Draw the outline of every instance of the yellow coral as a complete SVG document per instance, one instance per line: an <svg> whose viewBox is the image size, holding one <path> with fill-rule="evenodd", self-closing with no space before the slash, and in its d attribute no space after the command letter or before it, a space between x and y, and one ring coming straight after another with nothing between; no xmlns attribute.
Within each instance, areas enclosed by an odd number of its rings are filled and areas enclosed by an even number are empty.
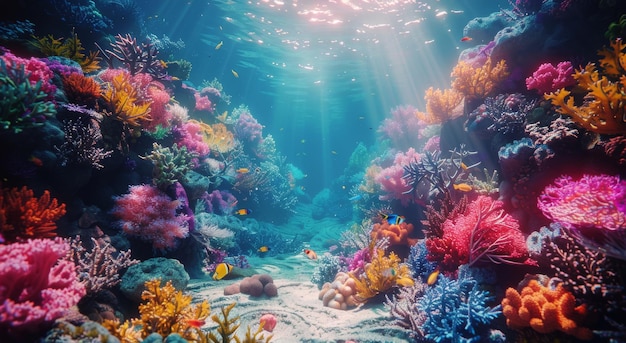
<svg viewBox="0 0 626 343"><path fill-rule="evenodd" d="M624 66L626 65L626 55L623 51L626 46L619 39L611 44L612 50L604 49L598 53L604 57L600 59L600 64L603 71L602 75L593 63L588 63L583 69L576 71L573 76L579 86L587 91L580 106L577 106L571 92L564 89L543 96L551 102L559 113L571 116L573 120L584 128L588 130L602 134L619 134L626 133L626 74Z"/></svg>
<svg viewBox="0 0 626 343"><path fill-rule="evenodd" d="M99 63L100 59L98 51L90 51L88 57L83 53L84 49L76 33L72 31L72 37L67 39L56 39L51 35L40 38L33 36L34 41L30 43L47 56L62 56L70 59L80 64L82 71L87 73L99 70L100 68Z"/></svg>
<svg viewBox="0 0 626 343"><path fill-rule="evenodd" d="M509 75L505 61L501 60L493 66L491 59L488 59L486 63L481 67L477 68L461 60L453 70L451 76L455 78L452 84L452 88L461 93L468 99L484 98L493 92L497 84L505 79Z"/></svg>
<svg viewBox="0 0 626 343"><path fill-rule="evenodd" d="M126 124L132 127L140 127L142 122L151 120L149 114L151 101L139 101L137 89L130 81L130 74L122 72L115 76L102 93L102 97L108 104L109 108L117 119Z"/></svg>
<svg viewBox="0 0 626 343"><path fill-rule="evenodd" d="M349 275L355 280L356 298L358 301L363 302L389 291L395 286L407 286L412 284L413 280L410 275L410 269L404 264L400 264L400 259L393 251L386 257L384 249L376 249L374 254L370 263L366 264L364 271L361 275L357 276L352 273Z"/></svg>
<svg viewBox="0 0 626 343"><path fill-rule="evenodd" d="M374 164L366 168L365 174L363 178L363 182L359 186L359 191L368 193L373 194L380 190L380 184L376 182L376 178L378 174L382 171L382 167Z"/></svg>
<svg viewBox="0 0 626 343"><path fill-rule="evenodd" d="M208 302L204 301L193 306L191 303L192 297L184 294L173 287L171 281L167 282L165 286L161 287L159 278L146 282L142 298L144 302L139 307L140 318L133 319L122 324L118 322L107 320L103 325L124 343L133 343L138 342L155 332L165 337L172 333L177 333L189 342L200 342L199 324L204 322L211 312Z"/></svg>
<svg viewBox="0 0 626 343"><path fill-rule="evenodd" d="M227 153L233 150L237 144L233 133L229 131L224 123L217 123L212 125L196 120L189 120L200 126L203 140L210 148L212 151L216 151L222 153Z"/></svg>
<svg viewBox="0 0 626 343"><path fill-rule="evenodd" d="M420 112L416 112L416 116L422 121L428 124L440 124L458 117L464 113L460 107L463 99L463 95L454 89L448 89L442 90L431 87L426 90L424 98L426 101L426 113Z"/></svg>

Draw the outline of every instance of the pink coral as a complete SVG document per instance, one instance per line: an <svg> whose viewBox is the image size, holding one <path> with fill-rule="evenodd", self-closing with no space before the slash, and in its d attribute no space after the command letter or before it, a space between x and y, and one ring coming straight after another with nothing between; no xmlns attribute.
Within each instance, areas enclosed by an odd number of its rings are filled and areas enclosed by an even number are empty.
<svg viewBox="0 0 626 343"><path fill-rule="evenodd" d="M188 217L181 214L177 214L177 210L180 206L180 202L176 200L171 199L157 188L149 185L139 185L135 186L131 186L128 194L115 199L116 205L112 212L120 220L123 231L128 235L138 237L142 240L151 243L154 248L160 250L165 250L176 247L177 239L188 237Z"/></svg>
<svg viewBox="0 0 626 343"><path fill-rule="evenodd" d="M410 147L418 147L422 145L424 137L422 133L427 126L425 122L419 120L416 114L417 110L411 106L403 106L394 108L391 112L391 118L385 119L378 129L381 134L392 142L392 146L397 149L402 150L408 149Z"/></svg>
<svg viewBox="0 0 626 343"><path fill-rule="evenodd" d="M77 278L74 263L63 259L70 249L69 244L59 237L54 239L35 239L24 242L0 246L0 332L7 332L14 337L23 337L38 334L40 330L45 330L58 318L62 316L85 295L85 287Z"/></svg>
<svg viewBox="0 0 626 343"><path fill-rule="evenodd" d="M547 186L539 197L537 206L546 217L563 225L568 228L579 227L587 227L611 230L621 230L626 229L626 214L618 208L626 200L626 181L620 181L619 176L599 175L583 175L578 181L567 175L557 178L552 185Z"/></svg>
<svg viewBox="0 0 626 343"><path fill-rule="evenodd" d="M238 140L245 142L252 143L255 145L259 145L263 141L262 132L263 127L251 114L247 112L242 112L239 116L234 128L235 133Z"/></svg>
<svg viewBox="0 0 626 343"><path fill-rule="evenodd" d="M207 111L212 113L214 110L214 105L209 99L206 95L204 96L196 92L195 94L194 92L195 104L195 110L202 111Z"/></svg>
<svg viewBox="0 0 626 343"><path fill-rule="evenodd" d="M503 210L502 203L487 196L480 196L469 204L464 212L452 218L448 218L442 225L443 237L434 237L426 239L426 246L428 250L428 260L439 262L443 271L453 272L462 264L472 264L489 262L498 264L502 263L515 264L522 263L533 264L533 261L529 260L524 236L520 230L518 221Z"/></svg>
<svg viewBox="0 0 626 343"><path fill-rule="evenodd" d="M204 156L209 154L210 149L207 143L205 143L203 139L202 128L197 122L192 121L188 121L177 128L178 138L176 142L179 147L185 146L188 151L197 153L199 157L200 156Z"/></svg>
<svg viewBox="0 0 626 343"><path fill-rule="evenodd" d="M48 95L47 100L53 100L56 92L56 87L51 81L54 76L53 72L50 69L45 62L32 57L30 59L20 58L8 52L0 57L2 60L9 65L13 64L16 68L24 67L24 72L28 75L31 86L41 82L41 90Z"/></svg>
<svg viewBox="0 0 626 343"><path fill-rule="evenodd" d="M277 324L277 319L275 315L271 314L267 313L269 314L265 314L260 318L260 322L263 326L263 330L270 332L274 332L273 331Z"/></svg>
<svg viewBox="0 0 626 343"><path fill-rule="evenodd" d="M411 186L407 184L406 180L402 178L404 174L404 166L412 162L417 162L421 159L421 155L416 152L414 148L409 148L406 153L400 153L396 154L392 165L381 170L379 174L375 177L375 181L381 186L382 190L386 193L380 196L380 200L399 200L406 207L412 199L412 195L406 193L411 190Z"/></svg>
<svg viewBox="0 0 626 343"><path fill-rule="evenodd" d="M154 81L147 87L147 92L148 96L151 100L150 109L150 118L152 119L143 126L148 130L154 132L158 126L165 128L170 127L173 116L171 112L167 110L166 106L170 100L170 94L165 89L164 85L158 81Z"/></svg>
<svg viewBox="0 0 626 343"><path fill-rule="evenodd" d="M576 82L572 76L574 72L572 64L568 61L559 62L556 67L550 63L541 64L537 70L531 76L526 79L526 85L529 90L533 89L537 90L539 94L550 93L562 88L564 88L572 85Z"/></svg>

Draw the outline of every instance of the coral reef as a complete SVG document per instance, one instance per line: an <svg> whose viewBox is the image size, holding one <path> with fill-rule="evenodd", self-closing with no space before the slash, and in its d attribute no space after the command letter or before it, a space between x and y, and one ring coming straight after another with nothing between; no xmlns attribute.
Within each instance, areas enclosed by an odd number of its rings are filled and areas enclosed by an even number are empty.
<svg viewBox="0 0 626 343"><path fill-rule="evenodd" d="M19 243L0 245L0 333L5 337L27 341L37 337L42 331L50 328L55 320L65 315L85 294L85 288L79 281L77 277L74 263L64 259L70 248L69 244L61 238L53 239L32 239Z"/></svg>
<svg viewBox="0 0 626 343"><path fill-rule="evenodd" d="M400 263L400 258L393 252L389 253L386 257L384 249L376 249L372 254L370 262L365 264L363 271L360 275L355 275L352 271L348 274L355 280L355 284L353 288L356 292L355 299L360 303L366 302L376 297L381 296L390 291L395 287L401 287L410 286L414 284L410 271L407 265Z"/></svg>
<svg viewBox="0 0 626 343"><path fill-rule="evenodd" d="M356 281L348 273L342 272L338 272L332 282L325 282L322 286L318 296L319 300L322 300L323 305L335 309L346 310L349 308L357 306L359 302L356 297Z"/></svg>
<svg viewBox="0 0 626 343"><path fill-rule="evenodd" d="M20 189L15 188L9 189L0 189L0 235L4 241L12 242L18 240L24 240L30 238L37 238L52 237L56 236L56 226L55 222L66 213L65 204L59 204L57 199L51 198L50 192L46 190L40 198L36 198L33 191L24 186Z"/></svg>
<svg viewBox="0 0 626 343"><path fill-rule="evenodd" d="M506 317L508 326L518 329L529 327L540 333L550 333L558 330L582 340L590 340L593 336L592 330L579 325L585 317L587 312L585 305L576 305L576 300L571 292L566 291L560 283L554 290L533 279L519 291L510 287L506 291L506 296L502 301L502 312Z"/></svg>

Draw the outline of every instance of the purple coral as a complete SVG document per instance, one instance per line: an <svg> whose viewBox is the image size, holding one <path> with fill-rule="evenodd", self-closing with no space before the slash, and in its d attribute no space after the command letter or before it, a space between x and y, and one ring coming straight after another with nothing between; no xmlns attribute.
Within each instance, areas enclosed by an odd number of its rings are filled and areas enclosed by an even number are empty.
<svg viewBox="0 0 626 343"><path fill-rule="evenodd" d="M263 127L249 112L242 112L239 116L234 128L236 138L244 142L251 143L255 146L257 146L263 142L262 131Z"/></svg>
<svg viewBox="0 0 626 343"><path fill-rule="evenodd" d="M70 248L69 244L61 238L52 239L35 239L24 242L0 246L0 331L17 338L23 338L29 335L35 335L50 326L56 319L61 317L85 295L85 286L78 280L74 263L63 259L67 254Z"/></svg>

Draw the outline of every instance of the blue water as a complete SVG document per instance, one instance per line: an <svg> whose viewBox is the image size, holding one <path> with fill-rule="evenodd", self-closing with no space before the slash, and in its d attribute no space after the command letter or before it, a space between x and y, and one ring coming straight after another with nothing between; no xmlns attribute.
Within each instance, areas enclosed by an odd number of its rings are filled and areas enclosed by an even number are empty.
<svg viewBox="0 0 626 343"><path fill-rule="evenodd" d="M186 43L178 57L191 61L193 65L190 81L196 84L216 78L223 84L225 92L232 96L231 108L245 104L265 127L264 132L274 137L279 151L308 175L303 184L312 195L327 186L344 171L349 156L360 141L370 147L378 138L376 129L393 108L400 105L410 105L424 109L423 93L428 87L449 88L449 73L457 61L459 52L471 45L461 41L464 27L469 20L509 7L508 0L462 1L353 1L354 7L335 1L206 1L165 2L141 1L136 2L146 21L144 29L159 36L166 35L174 41L181 39ZM239 79L230 74L233 69L239 74ZM214 50L219 42L224 42L219 50ZM488 43L473 41L472 44Z"/></svg>

